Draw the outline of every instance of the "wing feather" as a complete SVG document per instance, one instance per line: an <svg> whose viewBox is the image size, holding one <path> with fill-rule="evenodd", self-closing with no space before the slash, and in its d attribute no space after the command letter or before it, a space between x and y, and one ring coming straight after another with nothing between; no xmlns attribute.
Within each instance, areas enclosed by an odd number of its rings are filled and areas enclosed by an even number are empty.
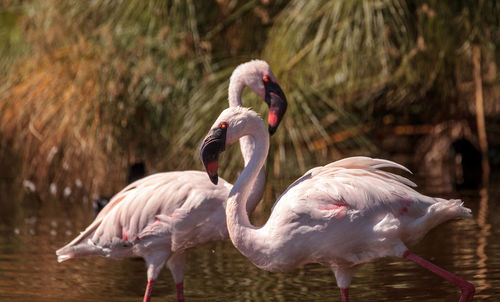
<svg viewBox="0 0 500 302"><path fill-rule="evenodd" d="M352 211L359 211L384 207L397 214L404 208L408 211L409 205L420 214L430 204L437 202L435 199L416 192L412 187L416 186L413 182L406 178L391 172L380 170L384 168L395 168L411 173L406 167L388 160L365 157L350 157L319 167L310 170L290 186L278 199L273 209L281 204L287 203L298 211L320 211L329 210L338 212L340 206ZM332 215L320 212L313 215L317 216L327 216Z"/></svg>
<svg viewBox="0 0 500 302"><path fill-rule="evenodd" d="M175 226L182 228L182 224L175 223L188 214L203 221L202 215L211 215L210 211L217 203L222 208L222 204L227 196L230 188L229 184L221 179L221 184L217 186L212 185L203 171L183 171L181 172L171 172L154 174L139 180L127 186L113 197L111 201L95 219L88 228L62 249L61 253L79 244L87 244L108 249L118 245L123 246L128 245L141 236L158 234L169 231ZM221 201L205 204L206 209L200 210L204 205L204 199L212 199ZM184 234L189 233L185 231L178 234Z"/></svg>

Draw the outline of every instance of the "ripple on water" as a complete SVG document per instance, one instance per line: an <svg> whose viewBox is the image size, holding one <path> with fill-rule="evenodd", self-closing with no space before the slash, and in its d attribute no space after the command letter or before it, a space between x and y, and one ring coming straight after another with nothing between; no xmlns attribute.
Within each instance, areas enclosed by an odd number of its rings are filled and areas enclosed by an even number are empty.
<svg viewBox="0 0 500 302"><path fill-rule="evenodd" d="M140 301L146 285L146 273L144 262L138 258L115 261L97 257L71 260L63 263L56 262L55 250L69 241L93 219L91 210L56 208L52 205L47 209L24 209L0 225L0 302L39 301ZM227 241L198 247L189 252L186 270L185 288L188 301L340 301L340 295L331 270L313 263L285 274L268 273L255 267ZM500 294L500 217L500 202L500 192L492 191L486 203L481 203L479 194L459 196L473 211L475 219L450 222L431 231L412 251L452 272L473 282L477 287L476 301L495 301ZM459 292L454 286L409 261L395 258L387 258L360 267L354 276L350 294L353 301L458 301ZM163 269L153 293L153 301L175 301L175 287L168 269ZM8 215L1 211L0 215Z"/></svg>

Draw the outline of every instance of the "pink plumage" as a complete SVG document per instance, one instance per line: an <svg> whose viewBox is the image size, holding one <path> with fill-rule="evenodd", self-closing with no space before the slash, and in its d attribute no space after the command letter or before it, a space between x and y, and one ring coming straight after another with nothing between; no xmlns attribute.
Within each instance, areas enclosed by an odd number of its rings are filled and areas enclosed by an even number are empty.
<svg viewBox="0 0 500 302"><path fill-rule="evenodd" d="M214 157L204 150L220 153L212 144L216 142L220 145L222 139L227 147L243 136L249 135L256 145L247 164L230 192L226 208L227 224L231 240L238 250L260 268L274 272L284 272L306 263L320 263L332 269L341 292L343 301L348 301L348 290L355 268L362 264L387 256L403 257L411 260L459 286L462 291L461 301L470 301L474 293L474 286L408 251L407 245L416 243L431 229L450 219L471 217L471 211L463 206L461 200L448 200L426 196L414 190L415 184L402 176L380 169L385 168L401 169L409 172L405 167L391 161L366 157L352 157L337 161L322 167L313 168L292 184L278 199L273 207L268 221L260 228L251 225L245 209L251 187L265 161L269 147L269 137L261 120L253 111L240 108L228 108L221 113L211 129L216 129L222 122L228 125L225 137L208 136L202 146L202 156Z"/></svg>
<svg viewBox="0 0 500 302"><path fill-rule="evenodd" d="M153 284L166 261L176 284L178 301L184 301L183 284L186 249L207 242L228 238L224 206L232 185L223 180L217 186L213 185L201 171L181 171L155 174L132 183L116 194L85 231L68 244L56 251L59 262L74 258L95 255L118 259L128 257L142 257L146 260L148 282L143 301L150 301ZM286 98L267 63L259 60L253 60L237 67L231 77L228 94L229 106L237 107L241 106L241 95L244 87L248 87L269 104L272 98L273 105L286 107ZM264 193L265 174L262 168L251 191L247 211L252 212ZM254 144L251 139L243 138L240 147L246 162ZM273 126L277 127L282 117L280 115Z"/></svg>

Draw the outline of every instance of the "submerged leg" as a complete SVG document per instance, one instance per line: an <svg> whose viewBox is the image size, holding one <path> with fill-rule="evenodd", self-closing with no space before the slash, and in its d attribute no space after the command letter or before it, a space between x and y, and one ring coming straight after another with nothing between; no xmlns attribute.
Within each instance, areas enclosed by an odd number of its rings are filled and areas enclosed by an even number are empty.
<svg viewBox="0 0 500 302"><path fill-rule="evenodd" d="M144 296L143 302L150 302L151 298L152 290L155 282L164 264L167 257L168 257L168 253L162 252L153 253L143 256L146 262L148 283Z"/></svg>
<svg viewBox="0 0 500 302"><path fill-rule="evenodd" d="M183 283L182 281L178 283L176 283L177 297L177 301L180 302L184 302L184 294L183 287Z"/></svg>
<svg viewBox="0 0 500 302"><path fill-rule="evenodd" d="M403 257L408 259L429 270L439 276L453 283L459 287L461 291L461 296L459 302L468 302L472 301L473 296L475 292L475 288L474 285L459 277L426 260L408 251L403 253Z"/></svg>
<svg viewBox="0 0 500 302"><path fill-rule="evenodd" d="M151 295L152 291L155 281L156 280L149 280L147 284L147 287L144 296L143 302L150 302L151 298Z"/></svg>
<svg viewBox="0 0 500 302"><path fill-rule="evenodd" d="M184 302L183 280L184 278L184 270L186 258L186 255L184 251L180 252L175 252L168 260L167 264L172 274L175 284L176 282L177 298L177 302Z"/></svg>
<svg viewBox="0 0 500 302"><path fill-rule="evenodd" d="M348 302L349 300L348 292L348 288L340 288L341 292L342 302Z"/></svg>

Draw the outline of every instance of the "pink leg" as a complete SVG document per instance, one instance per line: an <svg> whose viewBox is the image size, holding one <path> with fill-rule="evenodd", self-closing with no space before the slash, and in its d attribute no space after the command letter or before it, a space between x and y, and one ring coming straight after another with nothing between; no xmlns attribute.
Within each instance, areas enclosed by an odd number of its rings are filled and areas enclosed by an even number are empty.
<svg viewBox="0 0 500 302"><path fill-rule="evenodd" d="M340 288L341 292L342 302L348 302L349 300L348 292L348 288Z"/></svg>
<svg viewBox="0 0 500 302"><path fill-rule="evenodd" d="M151 298L151 295L152 291L155 281L156 280L151 280L149 281L148 282L147 287L145 292L143 302L150 302Z"/></svg>
<svg viewBox="0 0 500 302"><path fill-rule="evenodd" d="M183 287L183 283L182 281L176 284L177 294L177 301L180 302L184 302L184 296Z"/></svg>
<svg viewBox="0 0 500 302"><path fill-rule="evenodd" d="M472 301L473 296L475 292L475 288L474 285L445 270L422 258L408 251L403 254L403 257L408 259L429 270L439 276L453 283L458 286L461 290L461 296L459 302L468 302Z"/></svg>

